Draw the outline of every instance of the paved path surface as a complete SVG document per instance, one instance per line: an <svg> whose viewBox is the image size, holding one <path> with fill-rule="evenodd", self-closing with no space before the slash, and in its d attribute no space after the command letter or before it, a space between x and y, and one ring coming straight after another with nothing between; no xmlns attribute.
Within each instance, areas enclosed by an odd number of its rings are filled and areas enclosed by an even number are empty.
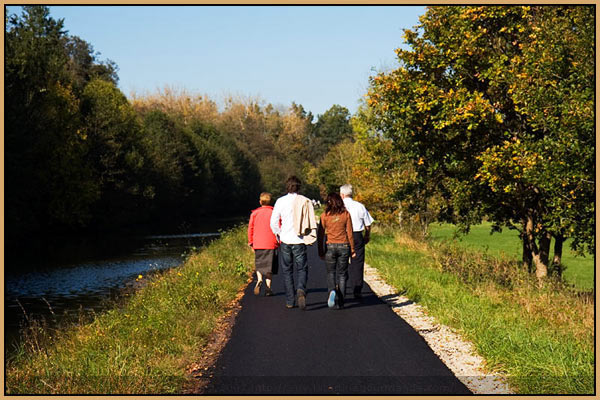
<svg viewBox="0 0 600 400"><path fill-rule="evenodd" d="M316 246L309 246L309 264L307 306L305 312L297 308L286 309L282 275L276 275L273 283L274 297L253 296L254 282L249 285L241 302L242 308L238 315L229 341L211 372L213 377L203 394L255 395L282 394L358 394L362 395L379 394L397 395L414 394L471 394L468 390L437 357L418 333L398 316L365 285L361 303L348 295L344 310L334 310L327 307L327 294L324 262L317 258Z"/></svg>

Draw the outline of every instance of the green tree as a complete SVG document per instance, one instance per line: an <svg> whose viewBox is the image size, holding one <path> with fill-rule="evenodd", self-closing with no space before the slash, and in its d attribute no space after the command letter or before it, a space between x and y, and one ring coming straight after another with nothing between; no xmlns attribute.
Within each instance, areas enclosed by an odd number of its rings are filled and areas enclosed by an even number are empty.
<svg viewBox="0 0 600 400"><path fill-rule="evenodd" d="M332 147L345 140L352 140L353 136L353 132L350 123L350 114L347 108L338 105L334 105L323 114L319 115L310 136L310 140L308 144L310 161L316 162L320 161L328 152Z"/></svg>
<svg viewBox="0 0 600 400"><path fill-rule="evenodd" d="M393 141L395 150L408 156L416 173L414 194L425 193L424 199L436 196L441 200L440 219L461 223L465 229L486 214L496 223L495 229L506 227L519 229L523 238L525 263L535 262L537 276L546 276L551 235L570 235L567 220L569 205L561 200L569 191L551 182L561 169L560 163L568 153L566 142L581 136L577 146L589 155L592 129L575 130L567 124L560 128L539 125L539 117L551 107L556 112L566 101L571 109L587 110L590 85L589 73L569 75L569 69L561 71L564 77L569 76L571 88L583 89L585 96L567 95L567 90L544 93L547 87L552 87L552 76L565 62L561 60L565 53L581 62L592 63L593 49L589 26L593 26L593 16L577 7L480 6L476 7L430 7L415 29L404 31L409 50L396 50L401 67L389 73L382 73L372 78L368 102L375 115L374 128ZM593 181L588 157L582 164L576 163L569 172L580 180ZM570 206L591 219L589 196L571 198L579 206ZM593 126L593 121L579 112L583 127ZM539 31L550 28L557 29L540 41ZM546 64L536 64L544 52L548 55ZM574 241L575 247L589 239L580 236ZM564 117L569 111L561 111ZM528 79L533 74L537 79Z"/></svg>
<svg viewBox="0 0 600 400"><path fill-rule="evenodd" d="M395 146L392 140L383 136L375 128L374 115L371 109L362 104L351 120L352 127L355 134L354 155L352 173L349 181L357 190L356 198L365 203L376 220L385 223L398 223L401 227L410 226L417 222L425 232L427 227L427 222L431 219L428 214L432 208L422 201L420 196L413 193L411 185L416 184L416 174L409 157L403 152L395 151ZM403 195L410 192L411 196Z"/></svg>
<svg viewBox="0 0 600 400"><path fill-rule="evenodd" d="M143 116L144 152L147 156L151 167L149 173L155 188L155 197L153 205L157 211L171 209L172 207L181 208L183 204L183 200L187 195L184 183L184 175L183 170L188 151L185 143L187 138L178 122L160 110L153 110Z"/></svg>
<svg viewBox="0 0 600 400"><path fill-rule="evenodd" d="M100 79L117 84L118 80L117 72L118 68L114 62L109 60L105 61L99 61L92 45L76 36L63 36L64 43L63 45L69 59L67 66L67 71L71 78L73 85L78 91L82 91L86 84L94 79Z"/></svg>
<svg viewBox="0 0 600 400"><path fill-rule="evenodd" d="M126 98L113 82L97 78L88 83L85 87L82 94L80 113L84 123L82 131L86 150L85 159L87 164L93 168L95 181L100 187L101 197L95 206L96 224L107 226L115 224L120 226L134 219L141 211L138 202L143 201L143 197L152 198L153 187L144 176L146 160L143 153L141 125L135 112Z"/></svg>
<svg viewBox="0 0 600 400"><path fill-rule="evenodd" d="M573 248L583 253L584 249L591 253L595 251L593 228L595 221L594 182L595 147L594 143L595 129L593 117L595 72L593 64L594 54L594 11L590 6L572 7L548 7L534 8L528 16L529 28L527 39L519 45L523 52L514 59L514 68L507 74L510 80L508 92L515 104L515 109L527 123L528 129L520 136L490 149L480 158L483 163L480 179L496 192L503 191L509 198L502 203L511 202L524 205L515 219L522 218L524 251L524 264L534 261L538 275L544 275L549 264L549 249L551 238L555 239L554 256L555 269L560 273L560 260L564 239L572 237ZM502 219L495 208L496 220ZM534 242L537 235L540 243ZM505 220L508 213L503 213Z"/></svg>
<svg viewBox="0 0 600 400"><path fill-rule="evenodd" d="M62 227L74 227L84 225L90 218L90 207L98 195L98 189L92 178L92 172L84 160L84 140L79 113L79 99L72 83L72 78L67 68L69 58L64 46L66 39L62 20L57 21L50 17L48 7L34 6L24 6L22 16L10 15L6 28L5 67L5 97L10 100L6 102L5 143L6 169L5 173L7 230L14 238L23 233Z"/></svg>
<svg viewBox="0 0 600 400"><path fill-rule="evenodd" d="M543 139L538 141L538 152L551 162L544 163L537 181L549 195L549 213L544 216L544 225L548 226L555 240L555 263L559 263L564 237L573 237L573 247L581 252L585 249L590 253L595 253L594 229L595 221L595 187L593 178L595 174L595 121L592 117L595 105L595 45L595 15L593 6L574 7L548 7L531 14L532 28L531 41L524 44L522 62L523 75L514 81L513 92L516 106L520 112L528 117L533 128L538 132L543 132Z"/></svg>
<svg viewBox="0 0 600 400"><path fill-rule="evenodd" d="M311 167L307 177L309 182L318 186L320 191L321 198L325 199L328 193L337 192L340 186L351 181L352 174L355 155L355 147L353 141L347 140L332 147L329 151L318 164L317 166Z"/></svg>

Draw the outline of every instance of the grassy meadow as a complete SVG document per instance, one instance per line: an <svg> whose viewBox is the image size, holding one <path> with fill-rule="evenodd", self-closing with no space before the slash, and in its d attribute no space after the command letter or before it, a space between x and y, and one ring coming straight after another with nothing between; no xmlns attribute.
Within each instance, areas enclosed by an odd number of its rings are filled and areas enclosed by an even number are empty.
<svg viewBox="0 0 600 400"><path fill-rule="evenodd" d="M453 328L474 344L478 351L486 360L489 372L506 375L512 388L519 394L591 394L594 390L594 299L588 294L582 294L555 280L550 280L540 288L534 277L520 269L514 261L499 254L491 255L479 246L469 246L441 240L418 241L394 229L376 229L367 248L366 262L380 271L385 280L410 299L423 305L429 314L440 322ZM498 248L510 248L511 243L499 243ZM433 238L444 234L434 230Z"/></svg>
<svg viewBox="0 0 600 400"><path fill-rule="evenodd" d="M517 231L505 229L500 233L490 234L492 224L487 222L472 227L469 234L455 237L456 230L454 226L449 224L432 224L430 228L431 238L435 240L452 240L454 237L457 243L467 248L484 250L493 255L509 257L513 257L517 259L521 259L522 253L522 245ZM594 259L593 255L578 256L570 248L571 240L567 240L563 246L562 264L567 267L563 272L563 276L566 281L574 285L577 289L586 290L594 289ZM554 240L551 244L550 260L553 256Z"/></svg>

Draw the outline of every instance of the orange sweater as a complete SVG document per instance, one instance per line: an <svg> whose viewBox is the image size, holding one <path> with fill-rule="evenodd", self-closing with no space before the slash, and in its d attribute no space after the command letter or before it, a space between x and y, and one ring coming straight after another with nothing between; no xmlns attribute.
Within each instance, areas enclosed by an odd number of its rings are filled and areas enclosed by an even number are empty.
<svg viewBox="0 0 600 400"><path fill-rule="evenodd" d="M325 213L321 215L320 222L317 234L318 238L319 252L320 255L324 255L324 247L323 243L325 234L327 235L327 243L349 243L351 249L351 253L354 253L353 229L352 226L351 217L347 210L343 212L344 213L329 215Z"/></svg>

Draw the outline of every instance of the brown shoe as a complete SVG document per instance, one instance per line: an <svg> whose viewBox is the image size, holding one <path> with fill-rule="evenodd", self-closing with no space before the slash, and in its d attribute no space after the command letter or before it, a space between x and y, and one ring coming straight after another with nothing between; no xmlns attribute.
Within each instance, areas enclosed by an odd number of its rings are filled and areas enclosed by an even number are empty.
<svg viewBox="0 0 600 400"><path fill-rule="evenodd" d="M305 310L306 306L306 301L305 294L301 289L297 290L297 299L298 305L301 310Z"/></svg>
<svg viewBox="0 0 600 400"><path fill-rule="evenodd" d="M273 292L271 288L270 287L266 287L265 290L265 296L273 296Z"/></svg>
<svg viewBox="0 0 600 400"><path fill-rule="evenodd" d="M258 281L255 287L253 292L255 296L256 295L259 295L261 286L262 286L262 281Z"/></svg>

